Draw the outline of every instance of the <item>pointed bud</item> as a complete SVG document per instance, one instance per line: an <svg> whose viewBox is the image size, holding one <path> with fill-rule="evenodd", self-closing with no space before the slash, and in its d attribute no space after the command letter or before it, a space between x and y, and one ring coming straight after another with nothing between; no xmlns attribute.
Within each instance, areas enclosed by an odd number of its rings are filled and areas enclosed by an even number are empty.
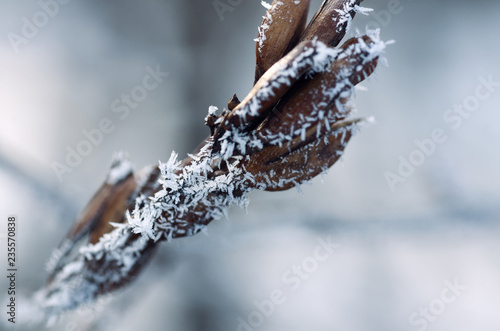
<svg viewBox="0 0 500 331"><path fill-rule="evenodd" d="M384 45L364 36L357 38L353 38L344 43L337 54L336 59L326 71L317 73L310 78L305 78L295 83L287 94L281 98L279 103L255 131L255 138L263 144L247 152L248 157L243 162L244 169L255 176L256 186L266 190L285 190L312 178L335 163L342 153L344 148L359 120L340 122L348 116L350 108L347 104L355 85L370 75L375 68L380 53Z"/></svg>
<svg viewBox="0 0 500 331"><path fill-rule="evenodd" d="M361 0L325 0L308 25L300 41L316 39L330 46L334 47L338 45L345 35L350 25L351 20L354 18Z"/></svg>
<svg viewBox="0 0 500 331"><path fill-rule="evenodd" d="M336 59L326 71L317 73L310 78L298 81L283 98L259 129L259 136L264 141L264 145L273 144L274 137L287 136L287 142L283 144L282 149L293 148L302 141L306 143L307 136L311 139L313 131L321 132L322 128L327 129L336 122L347 117L350 109L347 103L351 96L353 87L372 73L376 66L378 58L378 52L372 53L376 45L369 37L352 38L342 45Z"/></svg>
<svg viewBox="0 0 500 331"><path fill-rule="evenodd" d="M265 73L239 105L226 115L221 124L221 130L228 130L235 128L246 130L251 127L253 122L260 119L261 120L288 91L292 85L305 75L310 74L316 71L320 71L329 65L335 57L336 53L333 49L327 48L324 44L313 41L307 41L301 43L276 63Z"/></svg>
<svg viewBox="0 0 500 331"><path fill-rule="evenodd" d="M304 30L306 22L310 0L274 0L267 12L259 28L259 34L256 40L256 64L254 85L258 81L263 74L275 63L290 51L298 42Z"/></svg>
<svg viewBox="0 0 500 331"><path fill-rule="evenodd" d="M238 98L236 94L233 94L233 97L228 101L227 106L229 111L231 111L237 106L240 104L240 100Z"/></svg>

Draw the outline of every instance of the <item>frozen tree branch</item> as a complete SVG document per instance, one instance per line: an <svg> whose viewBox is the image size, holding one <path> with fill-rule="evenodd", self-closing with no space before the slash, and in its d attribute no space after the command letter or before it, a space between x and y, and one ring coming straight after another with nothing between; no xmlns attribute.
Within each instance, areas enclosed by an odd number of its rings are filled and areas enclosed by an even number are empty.
<svg viewBox="0 0 500 331"><path fill-rule="evenodd" d="M49 282L37 294L37 299L47 316L56 316L63 312L93 301L99 296L126 285L140 272L159 242L193 235L201 231L213 220L223 217L231 205L247 205L246 194L255 189L273 191L285 190L305 182L331 167L341 156L348 142L359 126L367 122L362 119L346 120L351 108L349 103L355 85L373 73L385 45L375 33L350 39L338 48L334 48L344 36L350 21L358 11L367 11L358 6L360 1L325 1L306 29L305 24L309 1L281 0L272 3L259 29L256 48L257 60L254 87L240 103L235 95L228 104L228 109L217 115L217 108L212 106L205 120L212 133L190 156L181 161L174 152L168 161L134 175L127 159L122 155L116 156L108 178L93 198L51 261ZM89 232L91 242L81 249L74 259L67 258L75 242Z"/></svg>

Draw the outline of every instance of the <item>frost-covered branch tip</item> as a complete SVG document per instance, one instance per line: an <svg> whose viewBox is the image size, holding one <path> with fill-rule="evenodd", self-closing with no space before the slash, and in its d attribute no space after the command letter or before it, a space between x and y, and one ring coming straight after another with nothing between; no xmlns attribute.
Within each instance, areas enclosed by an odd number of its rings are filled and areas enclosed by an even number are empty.
<svg viewBox="0 0 500 331"><path fill-rule="evenodd" d="M160 241L190 236L204 230L211 221L223 217L231 205L247 206L247 193L255 189L273 191L286 190L308 181L329 168L341 157L348 142L364 119L347 120L352 107L351 97L355 86L373 73L386 44L375 34L348 39L342 46L335 48L345 34L348 24L346 17L353 18L356 12L367 12L358 6L360 1L325 1L306 28L306 20L309 0L279 0L270 5L260 27L256 45L256 70L254 87L240 103L235 94L224 110L219 115L217 107L211 106L204 121L210 127L210 134L193 153L181 161L174 152L166 163L148 167L135 175L128 160L122 155L115 158L109 175L71 230L51 263L51 274L45 287L38 292L36 299L47 315L58 316L61 312L92 302L99 296L125 286L140 272ZM74 258L68 258L75 243L88 233L90 238L89 244L81 248Z"/></svg>

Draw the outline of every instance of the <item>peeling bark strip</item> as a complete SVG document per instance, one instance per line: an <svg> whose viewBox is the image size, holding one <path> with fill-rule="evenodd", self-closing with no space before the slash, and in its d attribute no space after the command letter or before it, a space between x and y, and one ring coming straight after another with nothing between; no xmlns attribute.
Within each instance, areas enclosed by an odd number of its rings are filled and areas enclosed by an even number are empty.
<svg viewBox="0 0 500 331"><path fill-rule="evenodd" d="M348 40L337 50L324 44L337 45L355 13L368 11L358 6L360 1L344 0L325 1L306 30L302 33L309 2L304 0L273 1L259 30L256 53L257 59L256 76L258 80L248 95L241 101L234 95L228 103L228 109L217 115L217 107L210 106L205 122L209 127L211 134L194 152L182 161L173 153L168 161L156 167L148 167L134 176L128 160L122 155L116 156L107 180L94 196L51 260L51 271L47 285L34 296L46 317L57 316L63 312L94 301L97 297L129 284L148 261L160 241L193 235L201 231L213 220L223 217L231 205L247 205L246 194L255 189L281 191L302 184L328 169L340 158L348 142L364 120L346 120L350 110L349 102L354 86L373 73L386 44L380 40L377 33ZM68 257L76 242L89 233L90 243L82 248L73 260Z"/></svg>

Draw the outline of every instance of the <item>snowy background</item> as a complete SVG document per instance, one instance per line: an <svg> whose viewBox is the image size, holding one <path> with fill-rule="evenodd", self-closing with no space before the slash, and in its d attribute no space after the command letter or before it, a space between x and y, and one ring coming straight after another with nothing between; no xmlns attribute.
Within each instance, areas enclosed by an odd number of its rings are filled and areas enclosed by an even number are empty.
<svg viewBox="0 0 500 331"><path fill-rule="evenodd" d="M345 156L328 174L302 187L303 195L294 189L282 193L253 192L248 212L233 207L229 219L211 222L208 234L163 244L151 264L133 285L93 310L81 310L67 315L50 330L251 330L239 323L253 316L254 330L500 330L500 282L500 129L500 86L492 86L488 97L475 98L481 79L500 82L500 46L497 35L500 30L500 1L439 1L422 0L380 1L366 0L362 5L375 8L375 15L355 18L353 29L381 25L383 39L397 41L386 50L389 67L380 66L376 76L363 84L368 90L357 92L358 116L375 116L378 125L363 130L350 142ZM24 16L31 20L42 8L36 1L3 1L0 5L0 164L1 270L5 270L5 236L7 215L18 216L18 301L40 287L45 281L44 265L78 213L103 181L114 151L127 150L137 169L160 160L166 161L172 149L184 156L209 132L202 121L210 104L222 109L234 92L242 99L252 86L255 58L253 41L265 10L257 0L233 1L232 10L224 13L221 19L210 0L172 1L72 1L65 4L16 53L7 37L10 32L20 34ZM81 131L95 129L103 118L109 118L115 127L71 173L65 173L60 182L50 165L64 161L68 147L75 148L85 137ZM142 83L147 67L158 66L170 75L124 118L112 110L113 101ZM401 158L408 159L418 148L415 142L431 138L433 130L441 129L447 138L392 190L385 177L387 171L397 174ZM319 238L339 244L326 260L310 267ZM264 317L254 303L270 299L279 290L283 301ZM310 269L293 287L281 277L302 264ZM450 109L465 102L473 111L465 111L461 122L450 120ZM0 277L0 301L6 300L6 277ZM312 1L310 16L321 3ZM449 283L460 284L451 290Z"/></svg>

